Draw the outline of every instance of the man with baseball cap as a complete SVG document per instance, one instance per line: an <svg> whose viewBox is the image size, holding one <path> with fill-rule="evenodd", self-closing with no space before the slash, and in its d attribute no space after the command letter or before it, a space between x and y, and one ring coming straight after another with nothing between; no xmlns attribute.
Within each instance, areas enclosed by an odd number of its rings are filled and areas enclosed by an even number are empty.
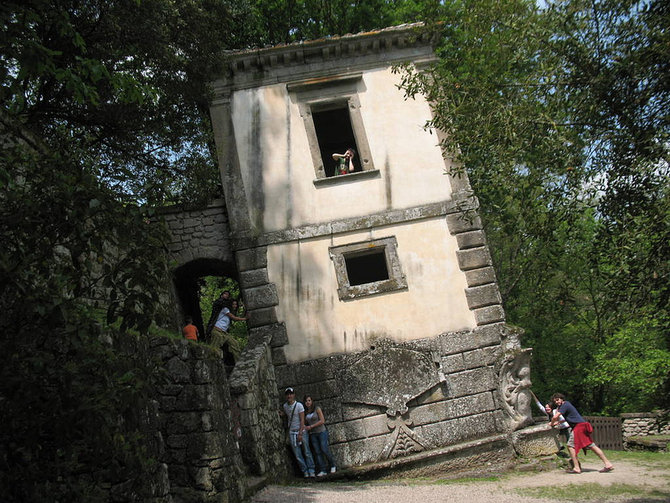
<svg viewBox="0 0 670 503"><path fill-rule="evenodd" d="M305 427L305 414L303 405L295 400L295 392L292 387L288 387L285 391L286 401L283 405L283 411L288 420L289 438L290 445L301 470L306 478L315 477L315 467L313 458L309 446L309 442ZM305 437L303 442L303 433Z"/></svg>

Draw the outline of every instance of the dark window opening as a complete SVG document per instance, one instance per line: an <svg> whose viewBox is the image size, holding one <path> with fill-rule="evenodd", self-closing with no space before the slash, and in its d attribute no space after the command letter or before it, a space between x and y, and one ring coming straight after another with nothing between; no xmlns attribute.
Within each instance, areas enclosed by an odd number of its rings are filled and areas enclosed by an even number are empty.
<svg viewBox="0 0 670 503"><path fill-rule="evenodd" d="M356 151L356 155L353 160L354 172L362 171L359 157L360 153L356 143L348 108L346 103L339 108L320 111L312 111L312 117L326 177L332 177L336 172L337 161L333 160L332 155L334 153L344 154L348 148L354 148Z"/></svg>
<svg viewBox="0 0 670 503"><path fill-rule="evenodd" d="M381 281L388 280L389 276L386 260L385 248L381 247L371 252L344 257L350 287L353 286Z"/></svg>

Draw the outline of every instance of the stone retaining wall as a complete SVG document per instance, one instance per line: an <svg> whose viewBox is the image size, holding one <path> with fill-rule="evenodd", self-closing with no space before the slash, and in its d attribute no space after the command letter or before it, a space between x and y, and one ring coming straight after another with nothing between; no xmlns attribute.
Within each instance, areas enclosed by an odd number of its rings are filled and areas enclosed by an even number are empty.
<svg viewBox="0 0 670 503"><path fill-rule="evenodd" d="M246 497L246 476L235 431L228 382L220 351L203 344L165 337L137 337L122 335L112 340L114 350L122 354L132 354L147 362L154 362L150 377L153 393L147 397L145 404L133 417L125 419L136 425L142 433L146 457L156 459L156 463L138 476L136 480L116 481L109 485L109 502L142 501L154 503L201 503L215 501L238 503Z"/></svg>
<svg viewBox="0 0 670 503"><path fill-rule="evenodd" d="M663 425L663 413L659 412L651 412L647 413L624 413L619 416L622 418L622 432L624 439L634 436L665 435L670 434L670 423L666 422ZM668 419L666 414L665 419Z"/></svg>
<svg viewBox="0 0 670 503"><path fill-rule="evenodd" d="M239 502L244 496L244 477L238 443L232 427L231 401L228 389L225 368L218 352L207 346L184 340L176 340L165 338L153 338L151 351L152 356L157 358L165 372L163 381L157 388L159 431L164 441L159 460L167 466L170 492L175 501L191 502L220 501Z"/></svg>
<svg viewBox="0 0 670 503"><path fill-rule="evenodd" d="M239 416L238 423L234 427L239 438L241 454L245 464L253 475L264 476L274 480L285 478L287 474L287 468L290 464L284 442L284 428L279 415L277 386L270 347L272 335L269 331L252 330L248 343L230 377L230 390L233 402L233 408Z"/></svg>
<svg viewBox="0 0 670 503"><path fill-rule="evenodd" d="M481 327L470 332L450 333L434 338L413 341L397 345L375 347L358 354L335 355L320 359L276 367L279 390L291 385L296 389L297 399L302 401L303 395L311 395L324 411L330 434L331 448L339 467L350 467L441 447L505 432L506 428L497 393L498 381L494 367L501 350L501 339L505 336L503 323ZM382 403L372 404L373 396L356 396L359 382L375 383L380 375L392 375L405 365L412 354L431 361L440 380L416 385L422 392L407 402L407 410L394 417L387 413L387 406ZM405 378L382 380L379 384L379 396L384 397L393 394L392 388L411 381L415 370L410 368ZM395 351L400 353L397 361L388 355ZM394 369L382 368L386 364L398 367Z"/></svg>

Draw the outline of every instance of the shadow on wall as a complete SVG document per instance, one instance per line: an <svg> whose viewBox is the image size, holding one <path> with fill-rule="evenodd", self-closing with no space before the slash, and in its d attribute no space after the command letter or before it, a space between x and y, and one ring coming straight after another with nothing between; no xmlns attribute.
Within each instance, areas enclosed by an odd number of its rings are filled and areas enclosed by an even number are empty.
<svg viewBox="0 0 670 503"><path fill-rule="evenodd" d="M208 276L230 277L236 281L238 280L235 264L231 262L227 262L217 259L195 259L175 269L173 273L173 280L176 293L181 311L181 316L180 323L183 323L185 316L191 316L200 333L203 334L205 329L203 315L208 318L210 313L202 313L200 308L199 295L201 278Z"/></svg>

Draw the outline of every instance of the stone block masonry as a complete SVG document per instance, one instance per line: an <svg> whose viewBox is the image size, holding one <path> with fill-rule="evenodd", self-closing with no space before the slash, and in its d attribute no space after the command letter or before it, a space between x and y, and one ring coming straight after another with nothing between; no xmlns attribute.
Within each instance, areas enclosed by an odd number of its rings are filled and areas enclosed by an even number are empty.
<svg viewBox="0 0 670 503"><path fill-rule="evenodd" d="M161 214L165 221L171 237L168 247L169 256L179 265L183 265L195 259L215 259L232 263L233 255L230 245L230 233L225 205L223 200L219 200L204 209L192 210L186 210L166 208L161 210Z"/></svg>
<svg viewBox="0 0 670 503"><path fill-rule="evenodd" d="M251 332L248 344L236 365L230 377L230 386L233 409L239 412L240 426L236 433L239 437L240 451L246 466L253 475L264 476L275 480L285 478L290 465L284 440L284 428L279 415L277 387L270 345L273 334L271 329L256 329Z"/></svg>
<svg viewBox="0 0 670 503"><path fill-rule="evenodd" d="M410 353L423 355L435 362L436 375L442 375L441 381L428 381L415 387L423 391L413 397L405 389L408 410L396 417L389 416L382 398L377 404L374 396L353 398L347 393L347 389L361 387L360 382L347 382L347 368L359 370L359 363L367 358L367 351L354 355L335 355L320 359L276 367L278 391L290 385L296 389L299 399L306 394L311 395L324 410L330 434L332 449L339 467L352 467L367 463L379 462L400 454L393 449L394 436L405 434L411 437L414 451L437 449L473 439L494 436L506 431L504 420L497 404L498 379L494 370L494 364L500 353L504 324L495 324L462 333L446 333L436 338L422 339L369 350L379 362L384 360L384 352L402 351L403 359ZM395 386L402 387L404 378L396 382L383 382L378 389L379 397L396 395ZM359 377L364 380L369 378L374 389L375 371L368 376Z"/></svg>
<svg viewBox="0 0 670 503"><path fill-rule="evenodd" d="M156 394L159 433L165 442L159 459L167 468L170 495L177 501L201 502L224 499L231 502L240 501L244 496L244 473L236 430L240 419L235 413L228 389L225 369L219 352L207 346L186 341L163 338L153 338L151 352L162 367L164 374Z"/></svg>
<svg viewBox="0 0 670 503"><path fill-rule="evenodd" d="M144 456L155 461L133 480L108 482L109 501L144 501L154 503L202 503L216 501L238 503L249 497L247 486L248 474L240 449L240 434L245 418L240 412L240 407L265 409L264 403L252 403L232 400L221 352L206 345L167 337L140 337L125 334L109 339L114 351L121 355L126 354L149 363L151 388L143 406L131 417L126 419L142 433L141 440L145 448ZM271 422L260 409L256 415L263 421ZM269 462L272 456L262 453Z"/></svg>

